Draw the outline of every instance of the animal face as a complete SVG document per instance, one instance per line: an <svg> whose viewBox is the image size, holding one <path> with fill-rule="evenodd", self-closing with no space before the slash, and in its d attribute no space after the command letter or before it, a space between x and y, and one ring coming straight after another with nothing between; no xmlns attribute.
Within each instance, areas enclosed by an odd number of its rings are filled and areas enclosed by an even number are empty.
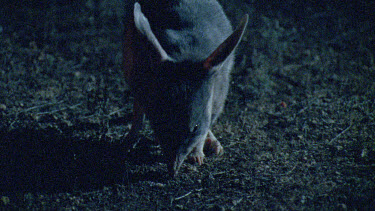
<svg viewBox="0 0 375 211"><path fill-rule="evenodd" d="M173 151L177 151L180 143L184 142L188 146L194 145L197 136L205 136L210 125L210 105L212 98L212 91L211 76L205 71L201 65L194 63L188 64L184 63L164 62L155 70L158 74L153 82L155 87L154 94L146 112L151 121L155 134L162 145L169 149L173 149Z"/></svg>

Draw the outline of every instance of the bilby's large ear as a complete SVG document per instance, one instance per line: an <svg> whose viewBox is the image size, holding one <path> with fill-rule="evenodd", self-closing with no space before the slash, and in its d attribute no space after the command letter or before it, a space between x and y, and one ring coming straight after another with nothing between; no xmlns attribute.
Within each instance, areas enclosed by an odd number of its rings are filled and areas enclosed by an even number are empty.
<svg viewBox="0 0 375 211"><path fill-rule="evenodd" d="M137 1L134 5L134 19L135 25L138 31L148 38L147 39L152 43L152 44L158 52L160 54L162 62L163 61L173 61L173 60L166 52L162 47L159 42L154 33L152 32L151 27L148 20L143 13L142 13L140 4Z"/></svg>
<svg viewBox="0 0 375 211"><path fill-rule="evenodd" d="M203 67L208 70L224 61L234 50L238 45L243 35L248 22L248 15L246 14L242 19L240 23L234 32L209 56L203 63Z"/></svg>

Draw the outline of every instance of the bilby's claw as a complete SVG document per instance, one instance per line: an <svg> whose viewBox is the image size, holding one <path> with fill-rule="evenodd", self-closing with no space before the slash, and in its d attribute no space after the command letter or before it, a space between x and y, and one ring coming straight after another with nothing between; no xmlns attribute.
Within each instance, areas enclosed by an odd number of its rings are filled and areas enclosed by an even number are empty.
<svg viewBox="0 0 375 211"><path fill-rule="evenodd" d="M189 155L188 159L189 159L190 162L194 163L198 163L198 165L202 165L204 162L204 156L193 155Z"/></svg>

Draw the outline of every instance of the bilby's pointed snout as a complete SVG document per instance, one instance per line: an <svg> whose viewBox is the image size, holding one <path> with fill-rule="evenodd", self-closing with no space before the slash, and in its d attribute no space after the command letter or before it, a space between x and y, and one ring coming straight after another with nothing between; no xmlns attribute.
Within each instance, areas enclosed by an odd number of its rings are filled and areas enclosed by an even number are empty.
<svg viewBox="0 0 375 211"><path fill-rule="evenodd" d="M168 159L169 159L168 166L168 173L173 177L177 176L178 172L184 161L186 157L187 156L180 153L176 152L177 153L173 153Z"/></svg>

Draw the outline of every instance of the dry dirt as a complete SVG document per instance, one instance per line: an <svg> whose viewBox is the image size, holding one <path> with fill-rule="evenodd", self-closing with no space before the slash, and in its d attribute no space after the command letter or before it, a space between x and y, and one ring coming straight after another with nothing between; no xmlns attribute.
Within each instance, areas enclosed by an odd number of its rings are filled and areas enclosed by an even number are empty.
<svg viewBox="0 0 375 211"><path fill-rule="evenodd" d="M153 139L152 130L147 126L142 130L138 145L134 146L123 142L130 125L132 97L122 77L121 68L122 16L124 12L118 0L108 1L6 1L0 12L0 209L57 209L192 210L303 210L369 210L375 208L375 50L374 3L363 1L324 1L314 4L309 1L288 1L282 4L263 1L221 1L234 26L245 12L250 15L250 24L237 53L237 65L233 72L231 88L225 110L213 130L225 148L225 154L218 158L208 158L202 167L185 163L176 179L168 176L161 149Z"/></svg>

